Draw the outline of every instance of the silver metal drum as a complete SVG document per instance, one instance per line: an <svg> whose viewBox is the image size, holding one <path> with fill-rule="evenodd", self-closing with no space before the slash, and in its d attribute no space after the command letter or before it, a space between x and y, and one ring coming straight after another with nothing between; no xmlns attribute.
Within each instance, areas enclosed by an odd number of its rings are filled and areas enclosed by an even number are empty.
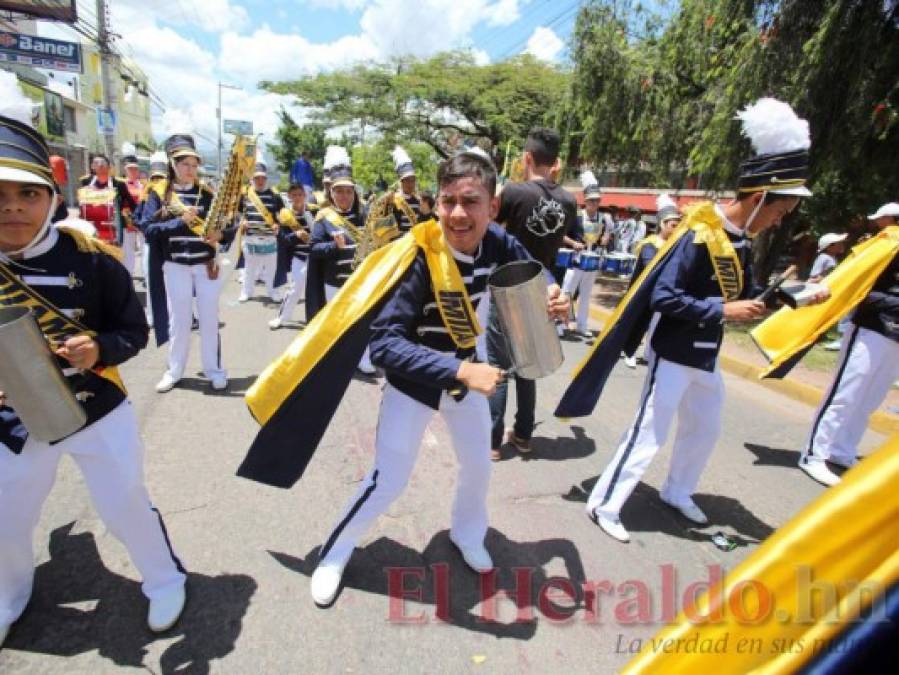
<svg viewBox="0 0 899 675"><path fill-rule="evenodd" d="M528 379L542 378L554 372L563 363L563 355L560 341L554 324L547 314L547 285L542 265L535 261L515 261L504 265L495 270L488 279L491 301L495 304L501 329L505 335L514 369L515 375Z"/></svg>
<svg viewBox="0 0 899 675"><path fill-rule="evenodd" d="M14 409L31 436L37 441L52 442L67 437L80 429L87 421L86 413L73 394L30 310L25 307L0 308L0 391L4 392L10 406Z"/></svg>

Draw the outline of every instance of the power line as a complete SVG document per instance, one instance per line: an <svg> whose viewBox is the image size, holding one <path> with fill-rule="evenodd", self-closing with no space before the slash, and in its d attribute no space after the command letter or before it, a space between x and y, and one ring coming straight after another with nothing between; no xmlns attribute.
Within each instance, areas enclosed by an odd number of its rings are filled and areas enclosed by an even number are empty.
<svg viewBox="0 0 899 675"><path fill-rule="evenodd" d="M579 10L581 4L579 0L575 0L565 7L565 9L548 22L545 27L551 29L560 25L575 16ZM499 58L501 60L508 58L513 55L518 53L522 47L526 45L532 34L524 38L520 38L502 53Z"/></svg>

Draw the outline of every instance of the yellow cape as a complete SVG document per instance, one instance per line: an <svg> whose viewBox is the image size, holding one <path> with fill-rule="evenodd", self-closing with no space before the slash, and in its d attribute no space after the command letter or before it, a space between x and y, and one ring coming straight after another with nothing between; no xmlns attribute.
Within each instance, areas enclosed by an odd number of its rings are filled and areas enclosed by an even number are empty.
<svg viewBox="0 0 899 675"><path fill-rule="evenodd" d="M881 231L878 235L853 248L848 257L821 282L830 290L831 296L828 302L792 309L785 306L751 331L751 336L769 362L769 366L761 373L760 378L771 376L781 376L815 343L817 339L865 298L880 275L899 251L899 226L890 226Z"/></svg>

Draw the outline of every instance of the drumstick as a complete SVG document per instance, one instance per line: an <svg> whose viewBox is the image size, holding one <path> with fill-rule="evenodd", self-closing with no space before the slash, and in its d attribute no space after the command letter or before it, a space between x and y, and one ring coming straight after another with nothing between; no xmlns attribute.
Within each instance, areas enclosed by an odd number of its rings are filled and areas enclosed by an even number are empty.
<svg viewBox="0 0 899 675"><path fill-rule="evenodd" d="M796 265L790 265L784 272L774 279L772 283L755 299L760 302L766 303L774 294L780 286L794 275L798 269Z"/></svg>

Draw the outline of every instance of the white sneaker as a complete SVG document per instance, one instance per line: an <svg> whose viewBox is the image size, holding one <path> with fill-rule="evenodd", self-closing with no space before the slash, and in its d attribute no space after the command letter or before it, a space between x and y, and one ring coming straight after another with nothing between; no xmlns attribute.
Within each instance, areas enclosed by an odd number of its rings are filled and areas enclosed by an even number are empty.
<svg viewBox="0 0 899 675"><path fill-rule="evenodd" d="M631 356L629 357L625 357L624 362L627 367L631 369L636 369L637 365L637 360L636 356Z"/></svg>
<svg viewBox="0 0 899 675"><path fill-rule="evenodd" d="M588 515L592 521L611 537L623 543L628 543L630 539L629 533L623 526L619 520L613 520L588 508Z"/></svg>
<svg viewBox="0 0 899 675"><path fill-rule="evenodd" d="M841 481L841 478L831 471L822 460L814 459L810 459L803 457L799 462L799 468L814 480L828 487L836 485Z"/></svg>
<svg viewBox="0 0 899 675"><path fill-rule="evenodd" d="M369 364L364 364L360 363L357 367L359 371L363 374L367 376L371 376L375 375L377 371L375 367Z"/></svg>
<svg viewBox="0 0 899 675"><path fill-rule="evenodd" d="M159 633L168 630L177 622L183 610L186 600L186 593L183 585L159 597L150 600L147 623L151 631Z"/></svg>
<svg viewBox="0 0 899 675"><path fill-rule="evenodd" d="M1 648L9 632L11 625L9 624L0 624L0 646Z"/></svg>
<svg viewBox="0 0 899 675"><path fill-rule="evenodd" d="M211 378L211 385L213 389L217 391L221 391L226 389L228 385L228 380L226 376L222 375L218 375Z"/></svg>
<svg viewBox="0 0 899 675"><path fill-rule="evenodd" d="M495 568L491 557L483 545L467 547L463 547L450 537L450 539L457 548L466 564L477 573L482 574L489 572Z"/></svg>
<svg viewBox="0 0 899 675"><path fill-rule="evenodd" d="M268 325L271 330L276 330L282 327L282 321L280 317L276 317L268 322Z"/></svg>
<svg viewBox="0 0 899 675"><path fill-rule="evenodd" d="M166 372L156 385L155 389L159 393L165 393L173 389L179 379L173 377L170 373Z"/></svg>
<svg viewBox="0 0 899 675"><path fill-rule="evenodd" d="M238 300L239 303L244 303L248 301L249 300L249 296L243 293L239 295Z"/></svg>
<svg viewBox="0 0 899 675"><path fill-rule="evenodd" d="M333 603L338 593L340 588L345 565L334 565L321 563L316 568L310 580L310 593L315 604L320 607L328 607Z"/></svg>
<svg viewBox="0 0 899 675"><path fill-rule="evenodd" d="M686 518L692 522L701 525L705 525L709 522L707 517L701 509L690 499L684 502L676 503L660 495L661 500L666 504L679 512Z"/></svg>

